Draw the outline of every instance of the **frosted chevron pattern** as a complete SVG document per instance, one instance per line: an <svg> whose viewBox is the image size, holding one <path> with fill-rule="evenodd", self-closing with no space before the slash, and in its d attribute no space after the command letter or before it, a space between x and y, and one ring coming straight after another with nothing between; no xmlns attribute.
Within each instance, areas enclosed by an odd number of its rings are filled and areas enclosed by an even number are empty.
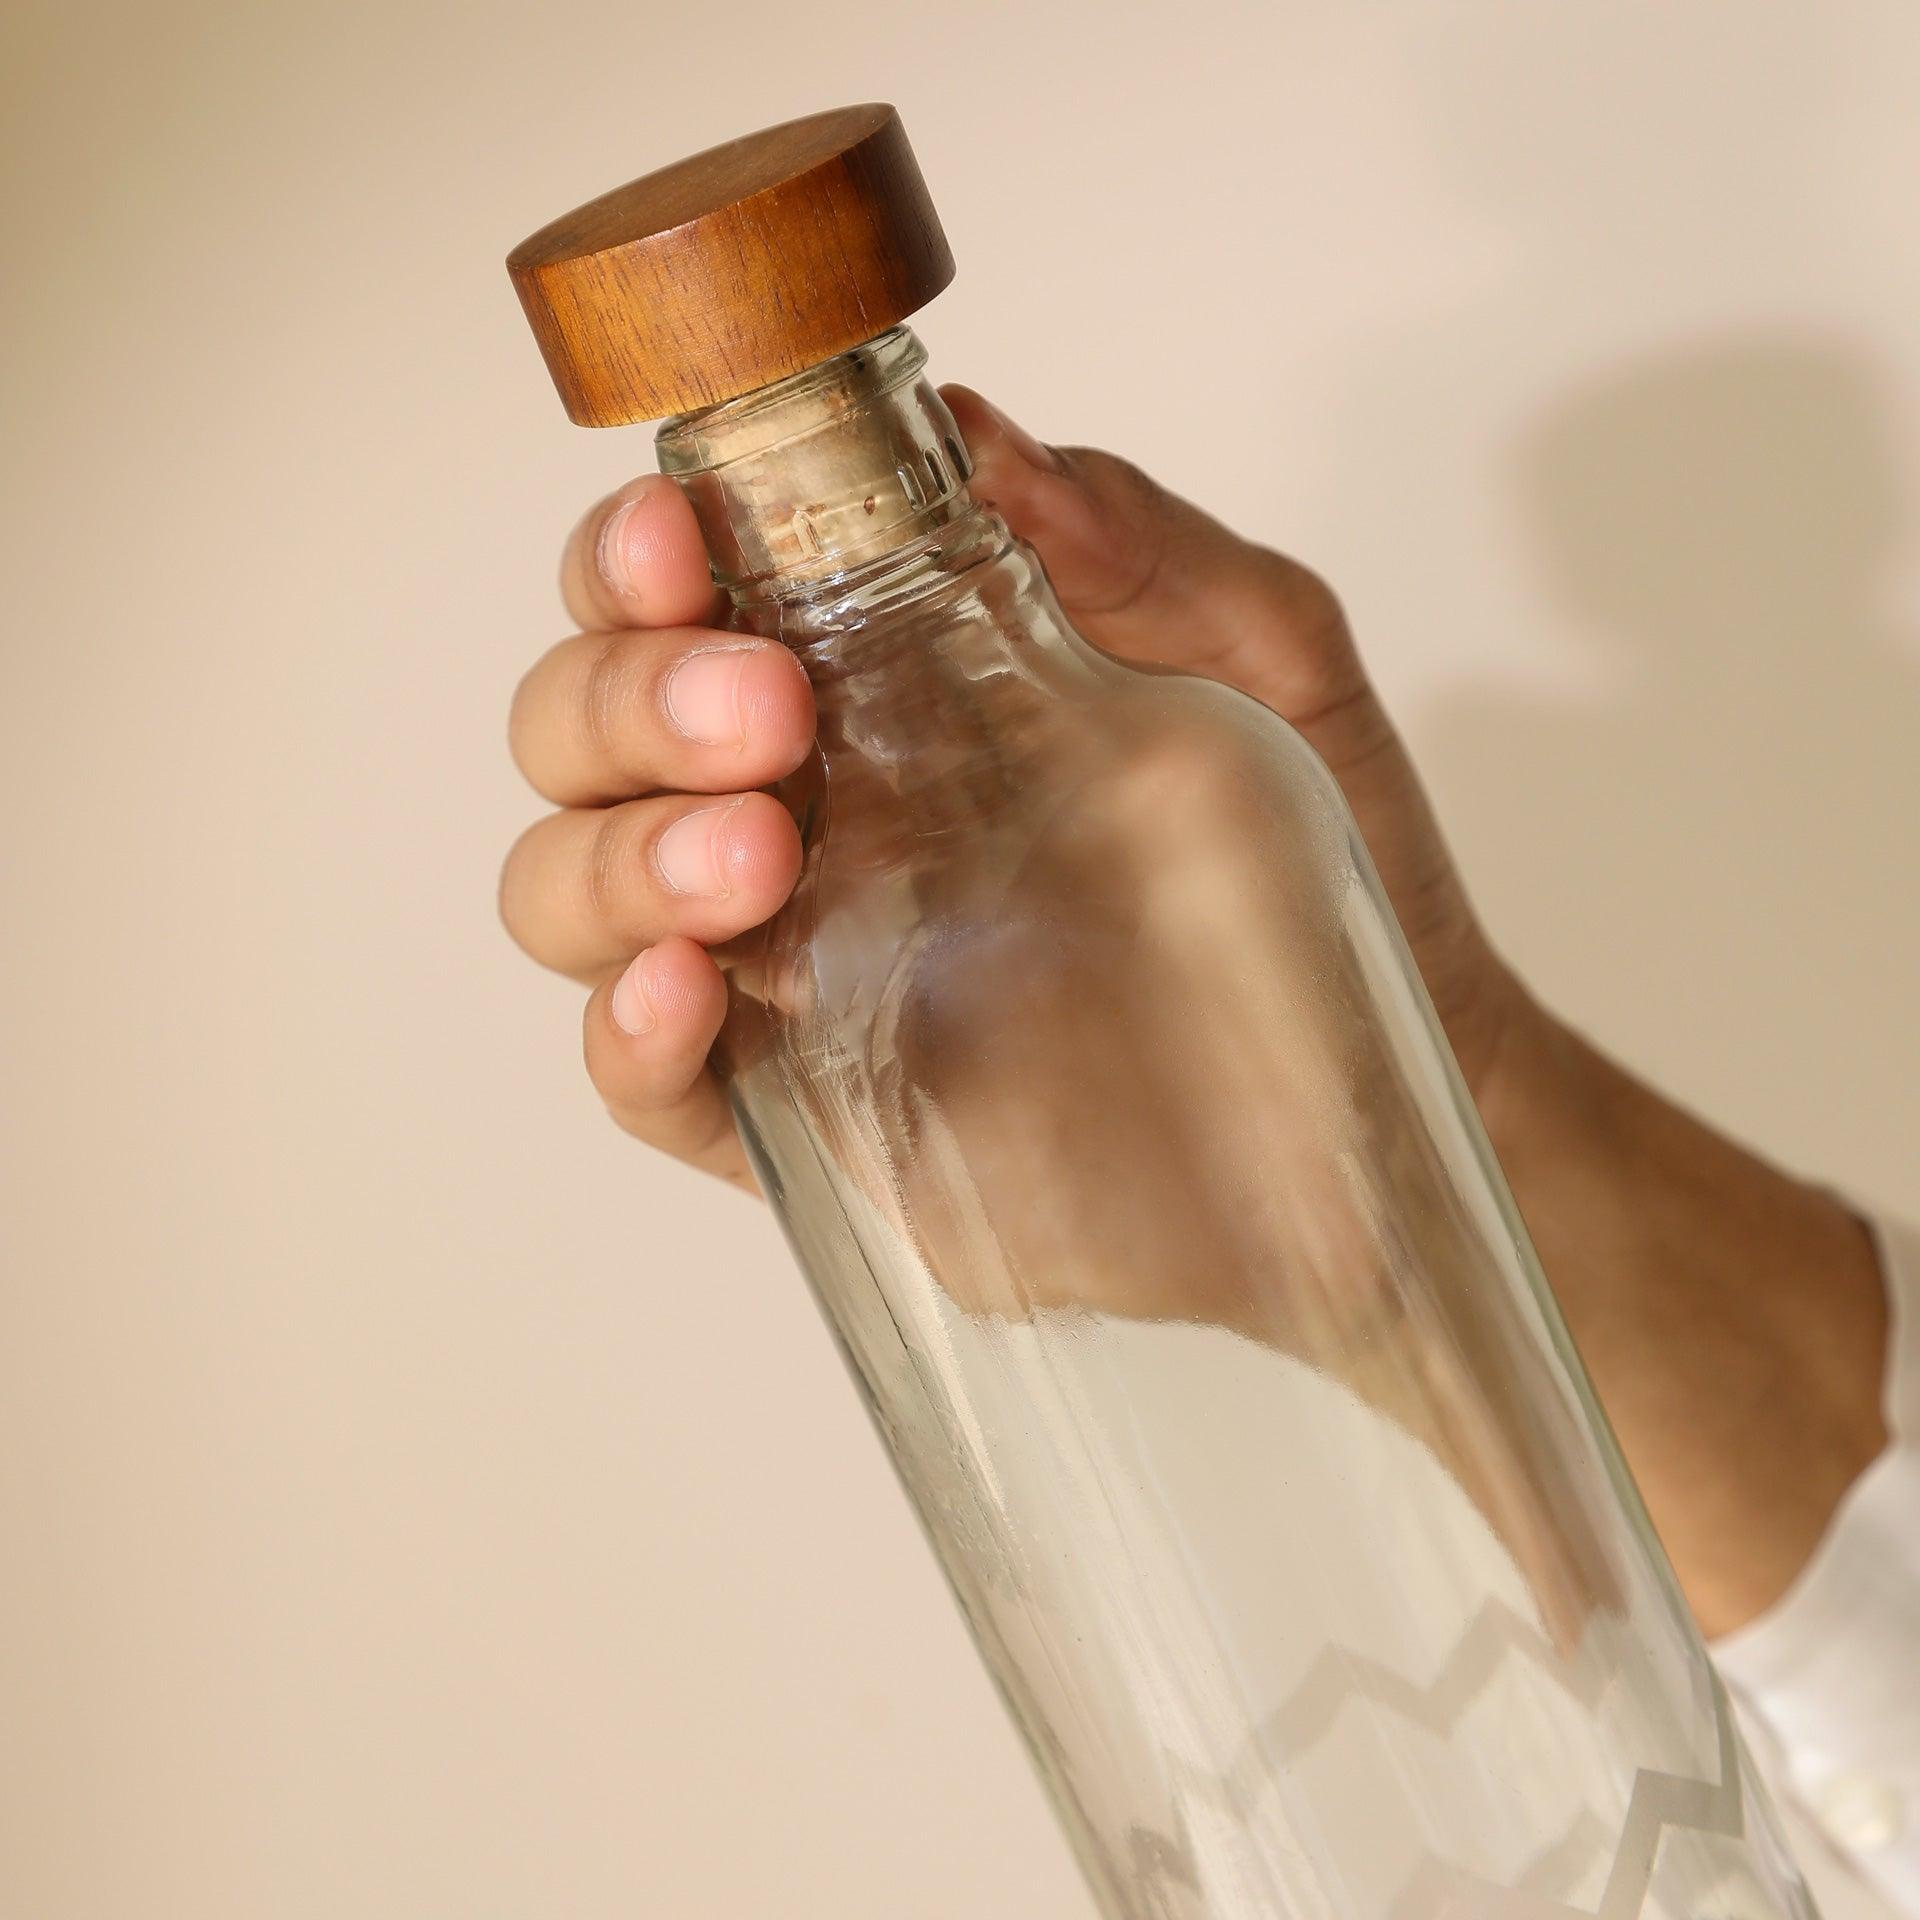
<svg viewBox="0 0 1920 1920"><path fill-rule="evenodd" d="M941 1331L974 1366L980 1445L1002 1421L1022 1420L1023 1454L995 1459L1001 1560L1013 1576L971 1604L1035 1684L1037 1707L1053 1727L1068 1693L1089 1705L1041 1757L1058 1791L1091 1806L1118 1874L1110 1905L1136 1920L1810 1920L1790 1866L1776 1857L1764 1802L1751 1797L1727 1704L1670 1593L1649 1575L1570 1624L1545 1613L1524 1569L1427 1447L1321 1376L1209 1330L1080 1325L1067 1370L1031 1329L996 1334L991 1355L957 1317ZM1221 1472L1207 1422L1260 1438L1267 1458L1286 1463L1284 1521L1249 1525L1243 1481ZM1149 1556L1174 1566L1204 1556L1212 1585L1189 1599L1177 1586L1149 1613L1121 1582L1086 1577ZM1104 1803L1088 1760L1126 1741L1155 1760ZM1368 1528L1346 1560L1331 1521L1359 1503ZM1078 1634L1036 1637L1070 1587ZM1068 1499L1083 1555L1055 1551ZM1092 1471L1078 1437L1099 1429L1108 1450ZM1148 1379L1173 1414L1145 1410Z"/></svg>
<svg viewBox="0 0 1920 1920"><path fill-rule="evenodd" d="M1589 1808L1509 1888L1433 1854L1426 1857L1389 1909L1388 1920L1633 1920L1643 1913L1662 1838L1672 1830L1739 1840L1746 1831L1740 1750L1724 1688L1709 1669L1708 1688L1717 1748L1716 1778L1707 1781L1648 1767L1635 1772L1623 1822L1613 1829ZM1228 1773L1187 1781L1229 1809L1250 1806L1274 1751L1304 1759L1346 1711L1381 1713L1445 1738L1508 1660L1521 1661L1562 1683L1574 1672L1532 1626L1498 1601L1482 1610L1436 1679L1423 1687L1369 1659L1329 1647ZM1163 1836L1135 1831L1132 1859L1144 1878L1192 1888L1199 1884L1195 1861ZM1580 1905L1561 1897L1568 1882L1588 1874L1595 1859L1609 1863L1597 1905ZM1574 1682L1571 1689L1591 1708L1604 1687Z"/></svg>
<svg viewBox="0 0 1920 1920"><path fill-rule="evenodd" d="M1589 1809L1509 1888L1433 1854L1426 1858L1389 1909L1388 1920L1634 1920L1643 1914L1662 1839L1671 1831L1741 1839L1746 1831L1740 1749L1727 1698L1717 1676L1710 1676L1711 1707L1717 1738L1717 1777L1710 1781L1645 1767L1635 1774L1624 1821L1615 1831ZM1294 1696L1272 1716L1266 1732L1289 1752L1302 1753L1323 1737L1341 1712L1355 1709L1385 1712L1445 1736L1507 1658L1525 1660L1557 1676L1559 1660L1532 1628L1497 1602L1482 1612L1441 1675L1424 1689L1372 1662L1328 1648ZM1132 1857L1143 1878L1193 1889L1200 1883L1193 1859L1163 1837L1136 1831ZM1270 1744L1261 1740L1230 1775L1204 1783L1227 1807L1248 1805ZM1585 1873L1596 1858L1609 1862L1602 1891L1596 1905L1578 1905L1561 1896L1566 1883ZM1729 1920L1742 1920L1746 1910L1737 1900L1724 1908Z"/></svg>

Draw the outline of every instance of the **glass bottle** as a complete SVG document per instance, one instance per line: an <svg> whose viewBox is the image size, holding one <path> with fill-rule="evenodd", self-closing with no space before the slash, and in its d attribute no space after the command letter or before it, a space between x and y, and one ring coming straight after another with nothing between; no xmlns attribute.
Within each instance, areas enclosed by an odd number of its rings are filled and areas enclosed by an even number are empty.
<svg viewBox="0 0 1920 1920"><path fill-rule="evenodd" d="M1599 1412L1339 789L1305 743L1270 711L1219 684L1120 665L1070 629L1033 554L968 493L969 457L911 333L897 326L805 369L666 421L656 450L693 505L736 624L794 648L817 690L818 751L778 790L802 829L805 867L788 905L730 951L731 1007L718 1054L751 1156L1106 1912L1116 1920L1763 1920L1810 1920L1813 1910L1734 1731L1725 1698Z"/></svg>

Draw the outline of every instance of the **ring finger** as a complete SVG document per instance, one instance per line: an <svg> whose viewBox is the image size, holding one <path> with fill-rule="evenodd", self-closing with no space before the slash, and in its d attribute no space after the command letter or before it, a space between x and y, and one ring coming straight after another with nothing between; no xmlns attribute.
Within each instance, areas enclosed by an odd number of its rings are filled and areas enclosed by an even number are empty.
<svg viewBox="0 0 1920 1920"><path fill-rule="evenodd" d="M509 854L501 884L501 915L514 939L541 964L575 977L592 978L671 933L709 945L724 941L768 918L787 897L798 875L802 850L792 817L770 795L754 792L722 796L676 795L637 800L602 810L567 810L547 816L524 833Z"/></svg>

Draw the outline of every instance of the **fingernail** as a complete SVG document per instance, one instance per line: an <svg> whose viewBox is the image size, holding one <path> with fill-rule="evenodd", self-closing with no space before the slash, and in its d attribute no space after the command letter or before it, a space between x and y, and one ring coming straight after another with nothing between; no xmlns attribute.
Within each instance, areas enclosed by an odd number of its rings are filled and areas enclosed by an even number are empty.
<svg viewBox="0 0 1920 1920"><path fill-rule="evenodd" d="M657 1022L645 982L651 953L643 952L632 961L616 983L611 996L610 1010L615 1023L629 1035L638 1036L650 1031Z"/></svg>
<svg viewBox="0 0 1920 1920"><path fill-rule="evenodd" d="M751 647L712 647L689 656L673 669L663 689L663 701L670 721L689 739L702 744L737 747L744 743L745 731L739 704L741 677L748 658L759 649Z"/></svg>
<svg viewBox="0 0 1920 1920"><path fill-rule="evenodd" d="M661 878L671 890L684 894L712 898L723 897L730 892L727 873L727 822L740 803L736 801L726 806L705 808L680 818L663 832L657 844L655 857Z"/></svg>
<svg viewBox="0 0 1920 1920"><path fill-rule="evenodd" d="M1017 423L991 402L986 402L989 411L1005 436L1019 454L1029 464L1050 472L1060 471L1062 463L1058 454Z"/></svg>
<svg viewBox="0 0 1920 1920"><path fill-rule="evenodd" d="M597 547L596 562L601 576L617 593L628 594L633 593L633 576L627 538L634 516L645 496L637 496L624 502L609 515L602 528Z"/></svg>

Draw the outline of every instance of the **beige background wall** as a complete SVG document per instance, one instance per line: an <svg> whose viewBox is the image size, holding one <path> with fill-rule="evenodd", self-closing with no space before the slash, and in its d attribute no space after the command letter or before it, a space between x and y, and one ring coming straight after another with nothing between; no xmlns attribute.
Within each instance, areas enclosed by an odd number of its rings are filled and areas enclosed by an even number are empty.
<svg viewBox="0 0 1920 1920"><path fill-rule="evenodd" d="M1781 1155L1884 1201L1920 1208L1914 825L1920 810L1920 12L1905 4L1345 4L1026 7L718 4L60 6L12 0L0 49L5 177L0 833L4 838L4 1201L0 1224L0 1911L40 1920L1083 1915L1086 1901L769 1222L753 1207L632 1149L600 1121L575 1061L575 995L518 960L491 917L496 857L531 809L500 748L507 690L562 625L550 579L558 538L580 505L649 459L647 436L570 430L546 386L498 261L520 234L583 195L728 133L844 99L897 100L949 223L963 275L922 323L939 372L978 383L1048 436L1106 441L1331 572L1416 743L1494 925L1548 993L1648 1070Z"/></svg>

